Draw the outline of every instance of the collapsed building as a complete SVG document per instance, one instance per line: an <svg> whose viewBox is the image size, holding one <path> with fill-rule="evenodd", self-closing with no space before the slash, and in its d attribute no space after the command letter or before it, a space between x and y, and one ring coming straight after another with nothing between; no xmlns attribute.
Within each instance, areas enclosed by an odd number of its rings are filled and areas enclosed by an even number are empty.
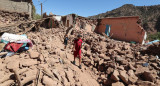
<svg viewBox="0 0 160 86"><path fill-rule="evenodd" d="M111 38L119 40L131 42L132 41L142 44L144 44L146 39L147 35L146 31L140 26L141 25L137 23L140 23L140 20L138 16L132 16L130 17L119 17L109 18L105 18L98 20L98 24L95 31L96 32L101 34L104 33L108 36L111 36Z"/></svg>
<svg viewBox="0 0 160 86"><path fill-rule="evenodd" d="M59 16L53 15L52 17L49 21L49 27L56 27L57 23L56 24L55 20L59 22L60 25L70 29L73 28L77 29L78 30L83 30L89 32L95 32L101 34L105 33L107 36L113 39L129 42L134 42L142 44L146 44L145 43L147 37L147 33L146 32L140 24L140 20L138 16L125 17L109 18L105 18L97 20L91 20L87 18L79 16L75 14L68 14L70 15L63 16Z"/></svg>
<svg viewBox="0 0 160 86"><path fill-rule="evenodd" d="M7 26L5 26L3 30L0 26L0 33L6 32L18 34L26 34L33 43L32 49L30 48L27 52L17 53L11 57L0 58L0 86L45 86L160 86L160 72L159 48L160 44L159 43L149 46L151 47L143 46L140 44L133 44L108 38L94 32L90 32L91 30L96 31L92 26L97 26L97 20L90 20L86 18L80 17L75 18L75 24L67 24L70 26L64 26L64 28L58 27L64 24L60 22L65 22L67 25L66 21L58 21L58 18L56 16L52 17L51 16L40 20L32 21L26 19L24 15L23 17L16 16L18 22L26 20L28 22L21 22L19 25L15 24L6 31ZM80 32L83 36L83 40L85 43L82 47L82 69L80 69L75 65L70 62L73 61L73 41ZM68 34L69 36L68 46L66 50L64 50L63 40L66 33L66 29L71 28L69 27L75 26L75 28L71 30L72 34ZM12 23L14 19L9 17L14 17L14 14L6 12L4 15L11 15L8 17L0 16L3 18L11 22ZM57 22L59 26L51 24L55 27L49 27L52 22ZM8 24L8 22L3 22L2 20L2 24ZM49 23L50 19L55 20ZM86 24L91 25L89 28ZM1 52L0 55L5 54ZM78 65L78 59L76 63ZM20 14L15 14L16 15L22 15ZM107 32L106 34L110 36ZM3 49L3 47L0 48Z"/></svg>

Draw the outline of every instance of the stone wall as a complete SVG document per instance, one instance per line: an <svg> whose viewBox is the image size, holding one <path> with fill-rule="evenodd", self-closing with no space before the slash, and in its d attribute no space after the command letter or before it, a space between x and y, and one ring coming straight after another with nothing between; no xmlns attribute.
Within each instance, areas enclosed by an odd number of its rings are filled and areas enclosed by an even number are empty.
<svg viewBox="0 0 160 86"><path fill-rule="evenodd" d="M23 13L24 12L29 14L31 18L32 9L32 7L31 3L25 2L21 2L10 0L0 0L0 10L4 10L8 11L15 12Z"/></svg>

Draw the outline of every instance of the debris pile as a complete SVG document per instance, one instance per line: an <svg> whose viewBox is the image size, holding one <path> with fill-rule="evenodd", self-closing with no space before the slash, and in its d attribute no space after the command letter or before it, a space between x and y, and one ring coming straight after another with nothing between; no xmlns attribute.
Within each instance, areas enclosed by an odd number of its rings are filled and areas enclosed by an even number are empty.
<svg viewBox="0 0 160 86"><path fill-rule="evenodd" d="M83 69L81 70L69 62L73 60L73 56L71 51L70 50L64 51L63 39L65 32L63 29L56 28L52 29L47 29L41 28L41 30L37 32L29 32L25 35L29 36L27 37L33 41L33 47L27 51L25 51L22 53L20 53L10 57L1 58L0 61L0 74L1 72L0 81L0 86L4 86L17 85L21 86L25 85L30 86L64 86L69 85L67 86L74 85L95 86L99 85L93 75L93 74L87 73L92 71Z"/></svg>
<svg viewBox="0 0 160 86"><path fill-rule="evenodd" d="M73 40L76 34L81 33L83 34L84 39L83 39L85 43L82 50L83 54L83 63L93 71L94 71L95 74L99 76L97 80L100 84L102 84L106 86L125 86L125 85L129 86L133 85L144 86L158 86L160 85L159 81L160 81L160 61L158 58L157 60L158 51L158 47L154 49L157 50L157 54L153 54L153 53L149 55L149 51L148 50L148 54L143 55L139 50L143 47L144 48L146 47L136 44L132 44L120 41L113 40L111 39L107 39L102 36L98 35L95 33L89 33L81 31L77 31L75 30L73 35L70 36L70 39ZM153 49L153 46L151 50L151 45L148 49L154 52L155 52ZM69 49L72 49L72 47L70 46L71 48Z"/></svg>
<svg viewBox="0 0 160 86"><path fill-rule="evenodd" d="M30 21L17 25L18 29L17 34L26 34L33 44L32 48L28 50L21 53L17 53L12 56L8 56L0 59L0 86L6 86L17 85L21 86L25 85L30 86L137 86L135 85L142 86L160 86L160 67L159 52L158 54L159 48L159 44L154 44L146 47L138 44L132 44L107 38L101 35L91 32L86 31L86 29L77 29L69 27L68 32L66 32L66 27L64 28L58 27L47 29L44 27L49 21L45 20L48 18L36 21ZM73 41L77 36L79 34L83 35L83 40L85 44L82 47L82 69L77 68L78 60L76 60L76 65L72 65L71 61L73 61ZM69 40L68 44L67 49L64 49L63 40L65 34L68 34ZM3 36L2 34L1 38L5 37L10 35ZM7 40L9 41L12 42L11 40Z"/></svg>
<svg viewBox="0 0 160 86"><path fill-rule="evenodd" d="M0 25L2 26L6 25L4 26L8 25L22 22L25 22L29 20L29 14L23 13L11 12L0 10Z"/></svg>

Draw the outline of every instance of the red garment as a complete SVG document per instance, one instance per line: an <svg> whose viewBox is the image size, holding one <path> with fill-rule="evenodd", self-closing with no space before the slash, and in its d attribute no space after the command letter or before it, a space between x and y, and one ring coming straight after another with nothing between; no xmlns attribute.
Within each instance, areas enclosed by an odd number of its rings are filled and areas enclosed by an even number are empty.
<svg viewBox="0 0 160 86"><path fill-rule="evenodd" d="M81 58L81 51L82 43L83 43L82 39L78 39L74 40L74 42L76 51L74 51L74 57L80 56L78 57Z"/></svg>
<svg viewBox="0 0 160 86"><path fill-rule="evenodd" d="M4 49L7 50L14 52L17 52L19 49L23 44L24 43L8 43L5 47Z"/></svg>

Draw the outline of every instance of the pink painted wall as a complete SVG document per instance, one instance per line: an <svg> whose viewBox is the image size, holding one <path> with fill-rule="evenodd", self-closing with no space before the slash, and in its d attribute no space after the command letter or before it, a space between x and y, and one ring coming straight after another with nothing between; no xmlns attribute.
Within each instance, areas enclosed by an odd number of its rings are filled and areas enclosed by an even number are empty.
<svg viewBox="0 0 160 86"><path fill-rule="evenodd" d="M138 43L142 43L142 42L144 38L145 31L144 30L137 22L139 19L139 17L119 17L117 18L106 18L102 19L99 25L97 26L95 31L99 33L105 32L106 26L107 25L111 25L111 31L110 35L113 34L111 38L119 40L128 41L134 41Z"/></svg>

